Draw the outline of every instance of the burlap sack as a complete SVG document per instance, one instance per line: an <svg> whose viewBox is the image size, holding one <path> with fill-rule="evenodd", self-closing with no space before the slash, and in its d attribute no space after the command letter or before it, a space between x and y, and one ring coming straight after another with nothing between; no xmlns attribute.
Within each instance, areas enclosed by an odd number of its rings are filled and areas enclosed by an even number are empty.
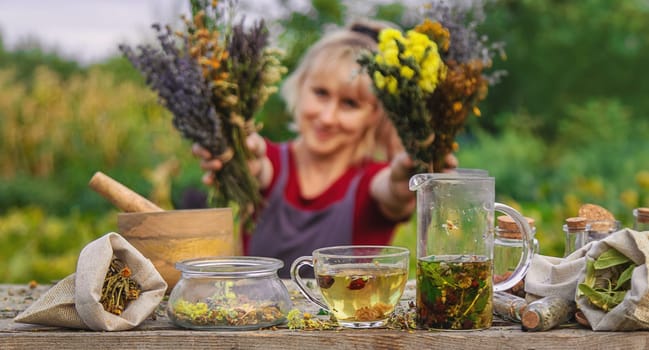
<svg viewBox="0 0 649 350"><path fill-rule="evenodd" d="M13 320L17 322L102 331L115 331L132 329L145 320L155 309L163 298L167 285L150 261L122 237L116 233L109 233L85 246L79 257L75 274L70 275L55 285ZM142 291L139 297L131 302L120 316L105 311L100 302L102 286L113 257L120 259L132 270L132 277L140 286Z"/></svg>
<svg viewBox="0 0 649 350"><path fill-rule="evenodd" d="M649 232L640 232L629 229L624 229L613 233L599 241L592 242L564 258L559 258L537 255L533 258L531 266L525 278L525 292L541 296L555 295L563 297L569 300L575 300L579 309L583 312L594 331L625 331L649 329L649 274L647 268L647 261L649 257ZM586 260L596 260L604 251L614 248L634 262L637 266L633 271L631 282L631 287L620 304L606 312L590 304L585 296L576 297L577 286L584 281L586 270Z"/></svg>

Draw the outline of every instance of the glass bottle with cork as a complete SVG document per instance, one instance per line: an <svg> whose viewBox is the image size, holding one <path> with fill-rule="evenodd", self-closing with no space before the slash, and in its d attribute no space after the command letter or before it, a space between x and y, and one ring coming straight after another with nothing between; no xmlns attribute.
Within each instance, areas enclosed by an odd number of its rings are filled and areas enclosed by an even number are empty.
<svg viewBox="0 0 649 350"><path fill-rule="evenodd" d="M612 233L618 231L621 227L621 222L615 219L615 216L607 209L596 204L586 203L580 207L577 216L586 218L588 226L588 234L585 244L593 241L597 241L605 238Z"/></svg>
<svg viewBox="0 0 649 350"><path fill-rule="evenodd" d="M588 233L586 243L600 240L607 237L608 235L621 229L621 221L613 219L612 220L606 219L601 220L597 219L595 220L588 220Z"/></svg>
<svg viewBox="0 0 649 350"><path fill-rule="evenodd" d="M498 282L507 278L516 268L521 258L523 250L522 234L513 219L507 215L497 216L497 225L495 234L494 249L494 257L493 261L494 267L494 282ZM525 297L524 286L522 281L507 292L523 297ZM525 217L533 235L536 233L535 221L531 218ZM534 254L539 252L538 241L535 237L533 240L534 250Z"/></svg>
<svg viewBox="0 0 649 350"><path fill-rule="evenodd" d="M563 230L565 234L565 240L564 257L566 257L586 244L588 240L588 232L590 229L587 223L587 219L583 217L570 217L565 220L565 224L563 226Z"/></svg>
<svg viewBox="0 0 649 350"><path fill-rule="evenodd" d="M633 229L639 231L649 231L649 208L645 207L641 207L633 210L634 222Z"/></svg>

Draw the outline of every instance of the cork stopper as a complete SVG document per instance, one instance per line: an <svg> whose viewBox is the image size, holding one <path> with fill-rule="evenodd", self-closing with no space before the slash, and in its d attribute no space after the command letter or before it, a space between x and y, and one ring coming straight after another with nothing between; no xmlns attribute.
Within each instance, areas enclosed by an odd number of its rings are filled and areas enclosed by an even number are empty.
<svg viewBox="0 0 649 350"><path fill-rule="evenodd" d="M541 317L537 311L527 310L522 315L521 319L521 323L524 329L529 330L537 330L540 328L541 324Z"/></svg>
<svg viewBox="0 0 649 350"><path fill-rule="evenodd" d="M594 232L609 232L617 228L618 223L612 213L606 209L600 206L593 204L586 203L582 205L579 209L578 216L585 217L590 225L590 230Z"/></svg>
<svg viewBox="0 0 649 350"><path fill-rule="evenodd" d="M576 232L580 231L584 231L586 228L587 223L587 219L583 217L570 217L565 220L566 225L569 231Z"/></svg>
<svg viewBox="0 0 649 350"><path fill-rule="evenodd" d="M636 209L637 216L636 218L639 223L649 223L649 208L645 207L641 207Z"/></svg>
<svg viewBox="0 0 649 350"><path fill-rule="evenodd" d="M517 224L511 217L506 215L502 215L497 217L498 232L498 236L505 238L516 239L522 239L522 235ZM534 228L535 220L526 216L525 218L530 228Z"/></svg>
<svg viewBox="0 0 649 350"><path fill-rule="evenodd" d="M578 211L578 216L587 218L590 221L614 221L615 219L612 213L606 209L600 206L593 204L583 204Z"/></svg>

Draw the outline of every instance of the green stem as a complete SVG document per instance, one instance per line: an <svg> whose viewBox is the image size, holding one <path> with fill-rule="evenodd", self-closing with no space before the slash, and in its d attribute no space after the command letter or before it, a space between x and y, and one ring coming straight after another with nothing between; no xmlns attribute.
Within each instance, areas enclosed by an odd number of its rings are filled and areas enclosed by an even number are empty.
<svg viewBox="0 0 649 350"><path fill-rule="evenodd" d="M484 286L477 291L476 295L471 303L463 314L463 316L467 316L467 315L471 310L472 309L486 287L487 286Z"/></svg>

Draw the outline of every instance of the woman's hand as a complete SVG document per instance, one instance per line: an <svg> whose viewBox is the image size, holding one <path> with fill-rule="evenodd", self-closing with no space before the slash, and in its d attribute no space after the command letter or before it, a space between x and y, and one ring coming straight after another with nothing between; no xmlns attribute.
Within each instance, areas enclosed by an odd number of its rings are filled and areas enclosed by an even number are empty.
<svg viewBox="0 0 649 350"><path fill-rule="evenodd" d="M246 144L253 157L248 162L249 170L252 176L256 178L259 182L261 190L265 188L269 185L273 175L272 166L266 154L266 144L263 138L257 133L253 133L247 137ZM215 181L215 174L223 168L224 162L219 159L214 157L209 151L195 142L192 146L192 154L201 160L200 165L201 169L206 171L202 178L203 183L209 186L213 185Z"/></svg>
<svg viewBox="0 0 649 350"><path fill-rule="evenodd" d="M384 215L394 220L401 220L408 217L414 212L416 205L414 192L410 190L409 185L410 178L413 174L414 162L407 153L402 151L397 154L392 158L390 166L382 170L375 177L371 185L371 190L372 194L377 201ZM451 171L458 167L458 161L454 154L449 153L446 158L446 167L445 171Z"/></svg>
<svg viewBox="0 0 649 350"><path fill-rule="evenodd" d="M192 154L196 157L200 159L200 165L201 169L205 171L204 175L202 177L202 182L206 185L210 186L214 184L215 173L222 169L223 165L222 161L216 158L213 158L212 154L198 143L194 143L192 146Z"/></svg>
<svg viewBox="0 0 649 350"><path fill-rule="evenodd" d="M442 171L445 172L450 172L457 168L459 164L459 162L456 156L452 153L448 153L445 158L446 168Z"/></svg>
<svg viewBox="0 0 649 350"><path fill-rule="evenodd" d="M273 174L273 169L270 160L266 155L267 147L266 141L264 140L262 136L257 133L253 133L247 137L246 144L253 157L248 162L251 175L257 179L261 190L265 189L270 185Z"/></svg>
<svg viewBox="0 0 649 350"><path fill-rule="evenodd" d="M409 180L411 176L414 163L406 152L400 152L393 157L390 166L380 171L372 181L370 190L373 196L377 201L381 210L385 216L393 220L401 220L408 217L414 212L415 206L415 194L409 188Z"/></svg>
<svg viewBox="0 0 649 350"><path fill-rule="evenodd" d="M391 162L390 167L389 188L395 200L399 202L401 206L405 202L414 201L414 193L409 188L409 181L413 173L414 162L406 152L401 152L394 156Z"/></svg>

